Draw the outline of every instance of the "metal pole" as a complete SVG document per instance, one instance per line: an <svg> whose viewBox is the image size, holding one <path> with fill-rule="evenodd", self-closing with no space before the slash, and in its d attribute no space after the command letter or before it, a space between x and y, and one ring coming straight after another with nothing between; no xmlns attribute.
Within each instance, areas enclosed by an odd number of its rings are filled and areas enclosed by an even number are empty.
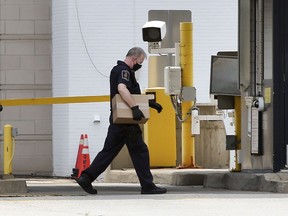
<svg viewBox="0 0 288 216"><path fill-rule="evenodd" d="M12 144L13 146L12 133L12 126L8 124L6 125L4 125L4 151L3 155L4 161L4 175L11 175L12 173L12 155L13 151Z"/></svg>
<svg viewBox="0 0 288 216"><path fill-rule="evenodd" d="M193 63L192 56L193 58L192 35L192 31L193 27L191 22L181 22L180 25L180 64L182 71L182 87L193 87L193 71L192 69ZM195 162L195 158L194 139L191 134L191 118L190 111L191 113L192 102L188 101L182 101L182 116L184 120L188 116L187 120L182 123L182 167L189 167L194 166Z"/></svg>
<svg viewBox="0 0 288 216"><path fill-rule="evenodd" d="M234 97L235 107L235 128L236 142L235 159L235 169L232 171L240 172L241 170L241 164L239 161L239 157L238 150L241 150L241 96L236 96Z"/></svg>

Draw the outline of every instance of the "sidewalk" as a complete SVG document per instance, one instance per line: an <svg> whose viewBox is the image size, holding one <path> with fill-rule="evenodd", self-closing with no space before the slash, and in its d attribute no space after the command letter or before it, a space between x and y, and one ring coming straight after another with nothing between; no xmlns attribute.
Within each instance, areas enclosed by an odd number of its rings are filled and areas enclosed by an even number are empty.
<svg viewBox="0 0 288 216"><path fill-rule="evenodd" d="M181 186L202 186L205 188L251 191L257 191L281 193L288 193L288 172L274 173L255 173L231 172L225 169L174 169L151 169L156 184L165 185L174 187ZM62 196L68 195L77 196L86 195L86 194L73 179L65 178L36 178L19 178L3 180L0 180L0 196L33 196L38 195L43 196L47 195ZM95 182L98 188L103 188L103 190L119 188L119 185L122 185L121 190L127 190L133 193L139 193L140 187L138 183L138 179L134 169L128 169L124 170L112 170L107 174L105 183L101 182Z"/></svg>

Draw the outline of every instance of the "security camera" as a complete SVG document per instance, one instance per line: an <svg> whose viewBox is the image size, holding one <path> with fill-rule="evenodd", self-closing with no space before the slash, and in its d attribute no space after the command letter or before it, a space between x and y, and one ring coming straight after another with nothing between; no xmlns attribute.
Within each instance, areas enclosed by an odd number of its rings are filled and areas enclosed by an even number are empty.
<svg viewBox="0 0 288 216"><path fill-rule="evenodd" d="M142 33L143 41L152 42L160 42L165 37L166 33L166 23L162 21L147 21L142 28Z"/></svg>

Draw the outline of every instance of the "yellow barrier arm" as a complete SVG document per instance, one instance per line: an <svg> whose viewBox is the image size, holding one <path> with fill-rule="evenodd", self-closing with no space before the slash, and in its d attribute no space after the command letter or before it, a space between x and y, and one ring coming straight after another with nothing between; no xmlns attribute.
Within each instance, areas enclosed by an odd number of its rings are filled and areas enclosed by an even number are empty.
<svg viewBox="0 0 288 216"><path fill-rule="evenodd" d="M79 103L98 102L109 102L110 98L110 96L73 96L69 97L64 97L36 98L13 99L0 100L0 105L4 107L7 106L14 106L33 105L41 105L58 104L75 103Z"/></svg>

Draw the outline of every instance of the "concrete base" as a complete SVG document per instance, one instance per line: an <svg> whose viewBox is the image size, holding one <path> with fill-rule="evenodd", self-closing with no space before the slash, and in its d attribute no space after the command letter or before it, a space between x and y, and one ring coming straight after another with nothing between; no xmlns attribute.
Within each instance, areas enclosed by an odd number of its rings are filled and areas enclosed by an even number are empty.
<svg viewBox="0 0 288 216"><path fill-rule="evenodd" d="M26 182L25 180L13 179L8 179L6 180L0 180L0 196L3 195L12 194L10 195L17 194L21 194L26 193L28 192Z"/></svg>
<svg viewBox="0 0 288 216"><path fill-rule="evenodd" d="M208 169L156 169L152 169L151 171L153 175L154 181L154 183L159 184L163 184L180 186L195 185L203 185L204 181L205 178L208 173L215 173L215 171ZM105 180L110 183L139 183L139 182L138 178L134 169L128 169L126 170L111 170L109 176L110 177ZM228 171L219 169L217 172L221 173L226 172Z"/></svg>
<svg viewBox="0 0 288 216"><path fill-rule="evenodd" d="M0 178L1 179L5 180L10 179L14 179L14 175L7 174L3 174Z"/></svg>
<svg viewBox="0 0 288 216"><path fill-rule="evenodd" d="M288 193L288 173L249 173L228 173L224 174L211 174L206 176L204 183L204 187L217 188L221 188L233 190L256 191L262 191L282 193Z"/></svg>
<svg viewBox="0 0 288 216"><path fill-rule="evenodd" d="M182 170L176 169L151 169L154 179L154 183L158 184L177 185L175 186L202 185L208 188L214 188L234 190L253 191L261 191L281 193L288 193L288 173L256 173L230 172L227 170L221 170L217 169L213 170L209 169L186 169ZM106 182L117 183L139 183L138 179L134 169L129 169L127 170L111 170L109 177Z"/></svg>

